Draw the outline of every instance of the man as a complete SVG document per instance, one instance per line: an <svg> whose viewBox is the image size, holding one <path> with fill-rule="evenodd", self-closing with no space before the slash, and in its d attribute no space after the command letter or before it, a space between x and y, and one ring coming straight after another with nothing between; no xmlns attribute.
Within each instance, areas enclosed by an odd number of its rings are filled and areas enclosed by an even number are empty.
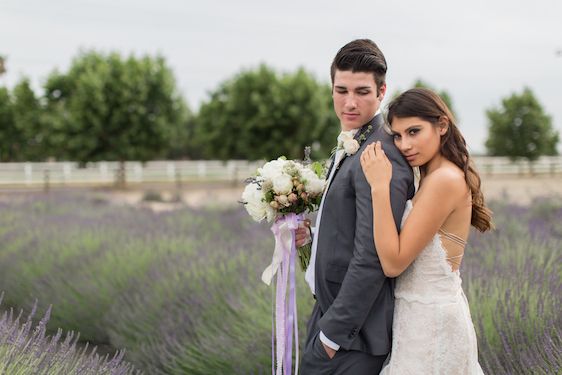
<svg viewBox="0 0 562 375"><path fill-rule="evenodd" d="M399 227L406 202L414 193L413 174L409 166L393 143L393 138L383 129L383 120L379 108L386 92L386 60L376 44L370 40L362 39L353 41L342 47L333 60L331 68L332 90L334 109L341 123L342 131L351 131L356 141L355 147L347 147L351 139L347 132L347 146L338 148L328 176L328 183L317 218L316 229L312 249L312 258L305 277L315 297L316 301L308 326L308 337L301 364L301 371L304 375L313 374L378 374L390 350L392 321L394 305L393 280L384 276L376 251L373 236L373 217L370 187L362 171L359 158L366 145L379 140L393 165L393 174L391 184L391 202L395 223ZM309 232L303 228L297 231L297 245L303 245ZM341 144L346 138L343 134L339 138Z"/></svg>

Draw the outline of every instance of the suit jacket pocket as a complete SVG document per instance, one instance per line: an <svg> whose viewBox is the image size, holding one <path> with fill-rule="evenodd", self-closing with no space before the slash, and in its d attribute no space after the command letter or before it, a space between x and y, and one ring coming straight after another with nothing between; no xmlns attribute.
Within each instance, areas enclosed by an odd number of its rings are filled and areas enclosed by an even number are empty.
<svg viewBox="0 0 562 375"><path fill-rule="evenodd" d="M342 283L345 277L348 267L348 265L344 265L333 263L328 263L327 268L326 277L325 275L326 280L340 284Z"/></svg>

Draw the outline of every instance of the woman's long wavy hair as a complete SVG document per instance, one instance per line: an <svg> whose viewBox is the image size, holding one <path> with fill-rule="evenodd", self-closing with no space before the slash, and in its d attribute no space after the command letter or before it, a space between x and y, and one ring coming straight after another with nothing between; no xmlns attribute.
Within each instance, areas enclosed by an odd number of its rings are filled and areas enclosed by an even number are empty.
<svg viewBox="0 0 562 375"><path fill-rule="evenodd" d="M471 192L472 200L472 210L471 225L482 232L492 229L492 212L485 204L484 198L481 188L481 180L468 153L466 142L464 138L456 125L454 117L444 101L433 91L423 88L415 88L407 91L398 96L389 104L387 118L389 126L395 118L418 117L431 123L435 126L439 126L444 120L448 125L448 131L441 136L440 149L441 154L460 168L464 173L466 182Z"/></svg>

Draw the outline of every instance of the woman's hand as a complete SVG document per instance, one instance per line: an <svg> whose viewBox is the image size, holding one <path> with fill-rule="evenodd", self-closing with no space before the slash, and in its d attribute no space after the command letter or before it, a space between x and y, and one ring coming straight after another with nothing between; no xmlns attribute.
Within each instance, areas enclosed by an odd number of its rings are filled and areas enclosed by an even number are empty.
<svg viewBox="0 0 562 375"><path fill-rule="evenodd" d="M392 166L385 154L380 141L370 144L363 151L360 159L363 171L371 187L371 191L380 191L383 189L389 189L392 173Z"/></svg>

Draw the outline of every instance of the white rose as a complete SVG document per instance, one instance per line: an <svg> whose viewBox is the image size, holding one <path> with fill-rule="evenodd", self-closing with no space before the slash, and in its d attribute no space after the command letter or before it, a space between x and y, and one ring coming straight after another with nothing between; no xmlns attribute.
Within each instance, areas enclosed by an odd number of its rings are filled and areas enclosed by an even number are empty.
<svg viewBox="0 0 562 375"><path fill-rule="evenodd" d="M276 159L266 163L263 167L258 169L258 174L265 179L273 180L274 178L283 173L283 169L287 162L287 160L281 159Z"/></svg>
<svg viewBox="0 0 562 375"><path fill-rule="evenodd" d="M268 204L264 201L264 196L263 192L256 183L249 183L245 188L242 194L242 202L244 202L244 206L249 214L255 221L259 222L266 218L269 220L270 212L269 213L270 208Z"/></svg>
<svg viewBox="0 0 562 375"><path fill-rule="evenodd" d="M310 194L320 194L323 192L325 184L325 180L318 177L315 172L308 168L304 168L300 171L301 177L304 182L305 187L305 191Z"/></svg>
<svg viewBox="0 0 562 375"><path fill-rule="evenodd" d="M358 141L354 139L354 137L359 129L353 129L348 131L342 131L338 136L337 141L338 139L338 144L337 149L343 149L347 155L351 155L355 154L358 150L360 146Z"/></svg>
<svg viewBox="0 0 562 375"><path fill-rule="evenodd" d="M348 139L343 142L343 147L347 155L351 155L355 154L358 150L360 146L357 140L353 139Z"/></svg>
<svg viewBox="0 0 562 375"><path fill-rule="evenodd" d="M273 177L272 180L273 185L273 189L275 193L280 195L282 194L286 195L290 193L293 187L293 182L291 177L285 174L280 174Z"/></svg>
<svg viewBox="0 0 562 375"><path fill-rule="evenodd" d="M310 193L309 194L315 195L322 194L324 190L326 182L325 180L320 179L316 179L311 181L309 185L309 189L306 190Z"/></svg>
<svg viewBox="0 0 562 375"><path fill-rule="evenodd" d="M353 139L354 135L353 131L341 131L337 138L339 148L340 147L342 146L344 142L350 139Z"/></svg>

